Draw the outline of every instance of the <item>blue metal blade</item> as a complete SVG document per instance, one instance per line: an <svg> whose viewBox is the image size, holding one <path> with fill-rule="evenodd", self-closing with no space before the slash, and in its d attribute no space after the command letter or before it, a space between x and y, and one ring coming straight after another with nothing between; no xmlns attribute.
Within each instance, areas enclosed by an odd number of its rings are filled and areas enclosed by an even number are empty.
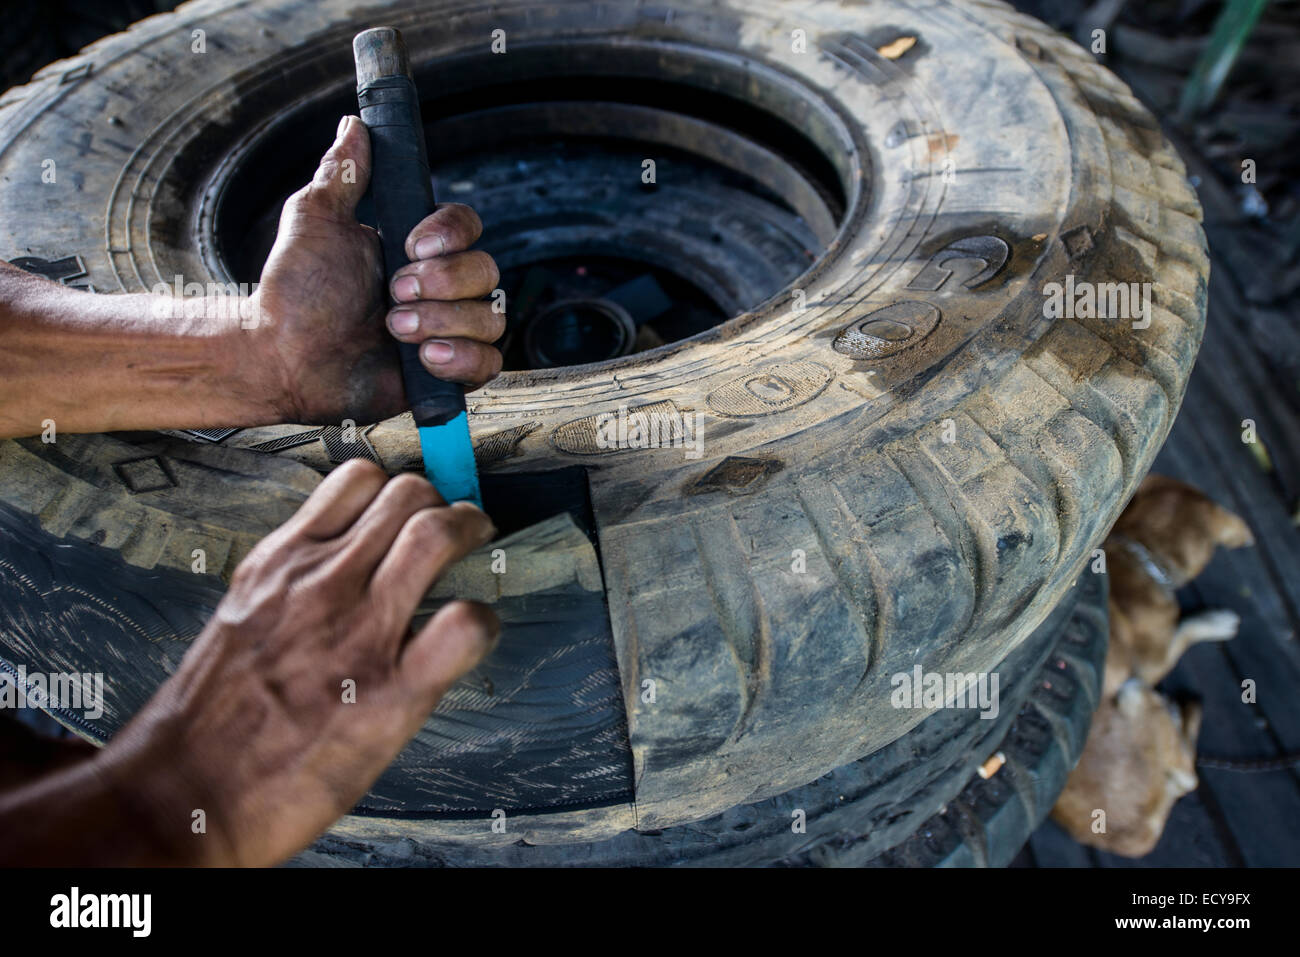
<svg viewBox="0 0 1300 957"><path fill-rule="evenodd" d="M468 500L482 508L476 461L468 427L467 413L462 412L454 418L439 426L418 428L419 437L426 475L447 503Z"/></svg>

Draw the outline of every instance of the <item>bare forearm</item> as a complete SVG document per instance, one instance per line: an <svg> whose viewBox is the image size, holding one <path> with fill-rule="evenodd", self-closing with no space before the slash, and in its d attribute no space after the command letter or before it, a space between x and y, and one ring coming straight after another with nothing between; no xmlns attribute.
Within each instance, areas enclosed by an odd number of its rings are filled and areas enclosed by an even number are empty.
<svg viewBox="0 0 1300 957"><path fill-rule="evenodd" d="M169 755L157 755L147 762L119 754L111 748L58 771L54 771L0 795L0 865L7 866L167 866L222 862L222 844L215 836L194 833L190 803L179 781L167 782Z"/></svg>
<svg viewBox="0 0 1300 957"><path fill-rule="evenodd" d="M55 430L68 433L175 427L196 428L271 423L281 416L274 403L275 385L262 369L266 362L249 363L258 330L240 317L235 300L224 297L195 301L148 295L98 295L68 289L0 263L0 438L40 434L52 420Z"/></svg>

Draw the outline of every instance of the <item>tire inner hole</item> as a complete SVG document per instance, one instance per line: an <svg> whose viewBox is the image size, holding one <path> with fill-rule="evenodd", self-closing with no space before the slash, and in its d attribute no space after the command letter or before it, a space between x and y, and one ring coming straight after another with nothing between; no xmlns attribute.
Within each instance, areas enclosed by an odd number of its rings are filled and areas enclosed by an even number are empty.
<svg viewBox="0 0 1300 957"><path fill-rule="evenodd" d="M499 342L507 370L562 368L613 360L692 337L760 305L789 285L823 253L844 216L845 193L832 149L815 143L780 112L795 110L787 90L767 104L762 83L749 83L747 99L716 91L730 66L695 63L683 52L679 63L653 67L673 78L622 75L594 49L585 59L590 73L528 76L557 69L541 50L511 57L515 79L508 83L479 56L437 61L418 74L437 201L473 205L485 224L478 247L492 254L500 269L507 329ZM255 282L273 241L283 199L309 177L342 112L355 112L355 102L340 95L311 98L273 121L233 167L218 204L214 232L219 254L235 282ZM373 219L365 202L357 213L364 223ZM623 66L636 72L635 55Z"/></svg>

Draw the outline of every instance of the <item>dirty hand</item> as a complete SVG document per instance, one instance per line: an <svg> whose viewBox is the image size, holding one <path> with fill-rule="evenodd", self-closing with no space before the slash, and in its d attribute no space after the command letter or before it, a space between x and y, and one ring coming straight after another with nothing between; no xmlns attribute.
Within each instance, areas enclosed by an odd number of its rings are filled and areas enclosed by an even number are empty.
<svg viewBox="0 0 1300 957"><path fill-rule="evenodd" d="M502 357L492 345L504 332L505 318L482 299L495 289L500 275L490 255L469 249L483 229L475 212L463 204L443 204L411 231L405 245L410 264L400 270L391 285L393 308L386 288L378 233L356 221L355 210L368 185L370 173L370 136L358 117L346 116L310 183L286 200L275 241L254 296L255 335L263 337L256 354L266 357L256 386L271 390L283 421L313 424L336 423L347 417L362 422L376 421L406 409L393 339L421 344L421 362L435 376L478 388L501 371Z"/></svg>
<svg viewBox="0 0 1300 957"><path fill-rule="evenodd" d="M500 624L489 607L463 600L447 604L414 636L409 622L424 594L449 566L490 539L495 529L482 511L464 501L447 507L427 480L410 474L388 480L381 468L352 460L329 475L290 521L261 542L236 570L227 595L175 674L102 754L100 772L128 805L140 808L156 842L185 863L270 865L303 848L357 802L422 724L447 688L484 658L495 644ZM205 812L207 834L192 834L192 812Z"/></svg>

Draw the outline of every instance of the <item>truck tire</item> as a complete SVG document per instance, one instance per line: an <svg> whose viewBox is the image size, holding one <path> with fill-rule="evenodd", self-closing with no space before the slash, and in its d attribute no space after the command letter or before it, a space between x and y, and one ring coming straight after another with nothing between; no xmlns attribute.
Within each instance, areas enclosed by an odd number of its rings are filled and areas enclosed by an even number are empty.
<svg viewBox="0 0 1300 957"><path fill-rule="evenodd" d="M1204 328L1208 264L1197 199L1159 126L1122 83L1066 38L994 1L859 4L525 1L481 7L438 0L386 4L381 18L404 31L426 96L437 163L478 135L489 153L514 130L585 144L606 129L660 171L634 160L625 184L573 182L545 201L566 214L551 245L546 221L488 222L484 246L512 269L526 267L530 248L580 256L616 248L742 311L688 337L594 364L513 371L468 397L479 463L500 501L542 508L502 542L511 572L493 574L489 549L469 557L429 599L456 594L496 601L506 623L503 658L457 688L339 834L391 833L396 821L429 842L478 846L585 841L684 824L780 795L901 740L932 711L891 705L891 678L919 666L927 673L987 673L1023 643L1066 594L1153 460L1176 414ZM340 0L195 0L50 66L0 100L0 256L101 295L183 281L247 282L280 197L305 178L353 97L349 39L381 14ZM0 586L20 596L0 610L0 658L31 668L105 672L110 707L82 733L105 740L171 671L243 554L289 515L333 464L363 454L394 472L419 467L418 443L408 416L385 422L102 436L0 442L0 510L14 533L1 539ZM604 447L598 423L620 413L698 414L704 433L699 458L674 448ZM1051 292L1088 290L1116 304L1120 287L1150 307L1107 318ZM753 303L733 277L767 272L780 282ZM722 171L690 215L696 182L674 170ZM482 825L498 809L513 822L505 834Z"/></svg>
<svg viewBox="0 0 1300 957"><path fill-rule="evenodd" d="M532 845L521 839L507 847L446 846L398 832L361 838L330 833L290 862L290 866L443 867L684 866L881 867L1000 867L1009 864L1050 811L1082 751L1100 695L1108 633L1105 576L1086 572L1043 624L996 668L1008 683L1001 687L1001 712L991 720L972 720L954 709L935 714L893 743L810 783L754 804L737 806L709 819L660 830L628 831L604 841L562 845ZM970 756L1002 762L987 776L971 770Z"/></svg>

